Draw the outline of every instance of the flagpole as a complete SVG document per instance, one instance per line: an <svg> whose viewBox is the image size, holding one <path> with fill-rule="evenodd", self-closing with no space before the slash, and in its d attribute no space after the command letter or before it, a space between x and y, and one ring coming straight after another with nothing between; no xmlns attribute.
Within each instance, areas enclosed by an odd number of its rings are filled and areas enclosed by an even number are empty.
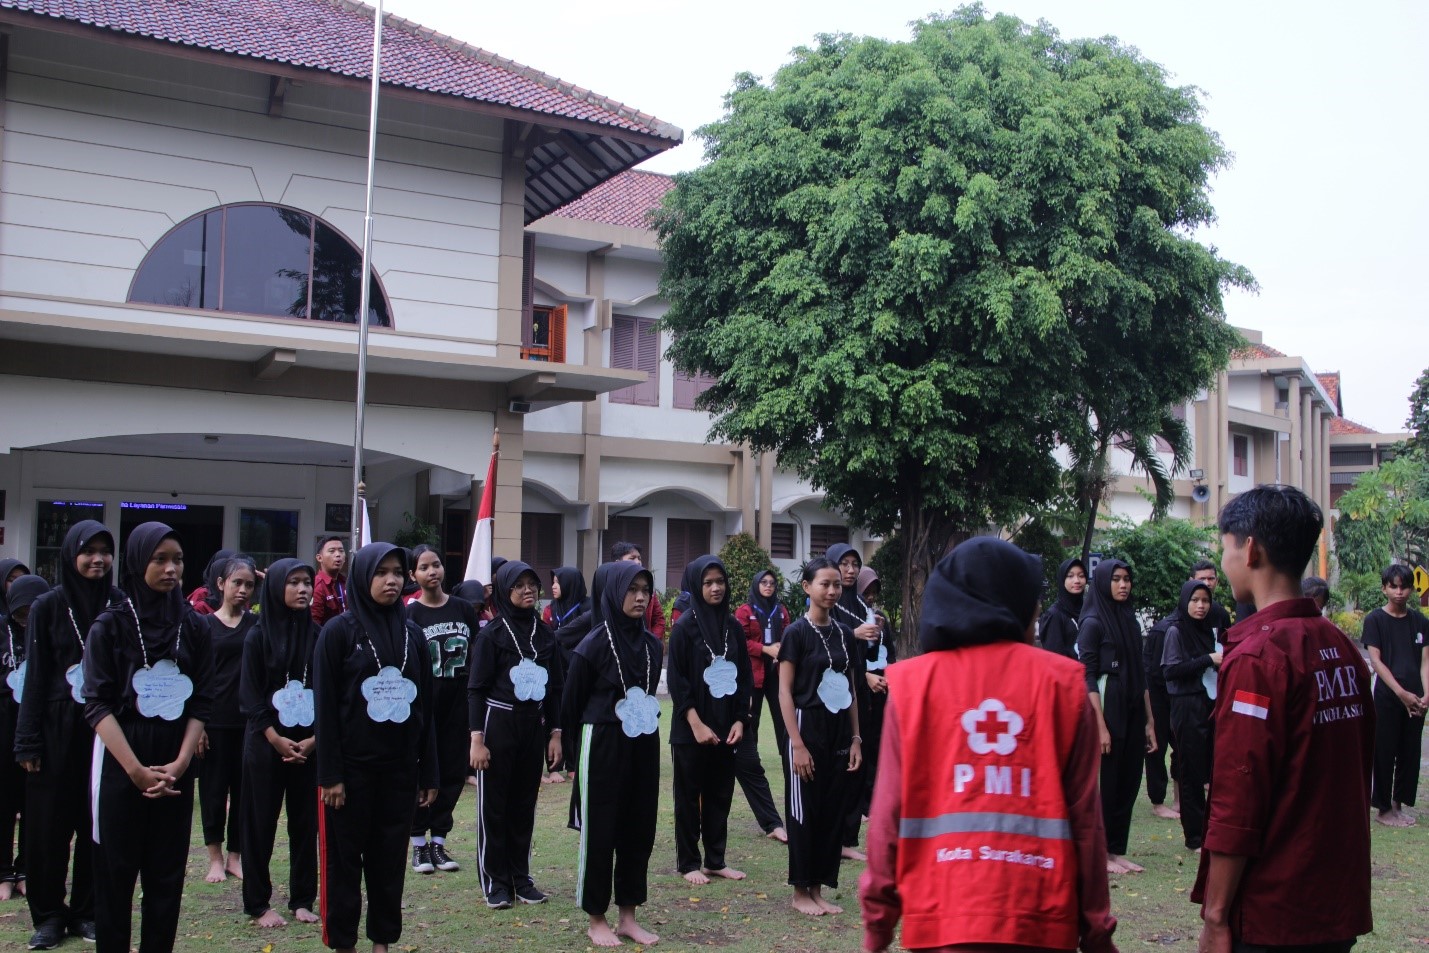
<svg viewBox="0 0 1429 953"><path fill-rule="evenodd" d="M352 524L354 548L359 547L363 532L364 508L363 491L363 459L365 435L365 408L370 299L371 247L373 222L372 213L380 80L383 13L382 0L375 0L373 47L363 243L362 247L358 323L358 353L352 491Z"/></svg>

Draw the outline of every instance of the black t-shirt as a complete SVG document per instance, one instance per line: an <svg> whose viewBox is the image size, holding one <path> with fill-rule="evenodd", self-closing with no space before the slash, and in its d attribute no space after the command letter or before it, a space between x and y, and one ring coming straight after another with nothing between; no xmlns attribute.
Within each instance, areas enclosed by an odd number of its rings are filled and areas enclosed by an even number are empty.
<svg viewBox="0 0 1429 953"><path fill-rule="evenodd" d="M1404 618L1396 618L1380 607L1372 611L1363 620L1362 641L1365 648L1374 647L1379 649L1381 659L1403 689L1422 696L1424 691L1421 675L1421 659L1429 629L1429 619L1412 607ZM1376 691L1389 691L1388 687L1377 683Z"/></svg>
<svg viewBox="0 0 1429 953"><path fill-rule="evenodd" d="M470 602L455 596L449 596L446 604L434 608L415 601L406 606L407 616L421 628L426 641L433 678L458 680L464 684L467 679L471 640L480 627L480 619Z"/></svg>
<svg viewBox="0 0 1429 953"><path fill-rule="evenodd" d="M257 623L257 616L245 611L236 627L230 627L213 613L200 617L209 632L213 665L211 680L212 710L206 727L221 728L241 727L245 720L242 715L239 694L243 647L248 632Z"/></svg>
<svg viewBox="0 0 1429 953"><path fill-rule="evenodd" d="M860 681L866 685L863 652L855 648L852 630L840 623L833 623L832 627L823 629L821 635L806 618L802 616L785 629L780 645L779 662L794 662L795 672L792 695L796 707L804 709L824 706L818 695L818 686L826 670L831 667L835 672L849 676L851 692L858 694Z"/></svg>

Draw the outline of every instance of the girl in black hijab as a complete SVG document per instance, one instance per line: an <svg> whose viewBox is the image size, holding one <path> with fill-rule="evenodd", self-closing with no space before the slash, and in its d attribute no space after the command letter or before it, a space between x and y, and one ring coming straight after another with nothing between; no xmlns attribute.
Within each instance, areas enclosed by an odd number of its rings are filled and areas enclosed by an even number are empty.
<svg viewBox="0 0 1429 953"><path fill-rule="evenodd" d="M239 554L232 550L220 549L209 561L204 571L204 584L189 594L188 601L197 614L206 615L217 611L222 605L220 578L229 561Z"/></svg>
<svg viewBox="0 0 1429 953"><path fill-rule="evenodd" d="M29 574L30 570L20 559L7 558L0 561L0 617L8 612L8 591L11 583L20 577Z"/></svg>
<svg viewBox="0 0 1429 953"><path fill-rule="evenodd" d="M317 784L314 732L315 715L312 665L317 633L310 613L316 570L312 565L290 557L270 565L263 580L258 625L247 633L243 647L240 704L245 721L241 838L244 873L242 891L244 912L260 927L284 926L286 922L271 906L272 888L270 868L280 810L286 808L289 867L289 909L299 922L316 922L318 806L313 794Z"/></svg>
<svg viewBox="0 0 1429 953"><path fill-rule="evenodd" d="M257 585L256 567L249 557L235 555L219 564L212 584L221 604L208 614L198 613L209 634L213 664L212 690L213 706L199 746L199 798L204 840L211 865L205 879L211 883L223 882L229 873L241 878L241 811L243 776L244 723L239 696L243 646L250 629L257 623L257 616L248 610ZM223 846L229 847L225 858Z"/></svg>
<svg viewBox="0 0 1429 953"><path fill-rule="evenodd" d="M742 628L751 669L751 696L748 720L744 736L735 753L737 779L760 828L771 839L787 843L787 834L782 817L775 804L766 773L760 758L758 733L764 705L768 705L779 751L783 751L785 740L783 720L779 713L777 656L784 629L789 621L788 611L779 601L780 579L773 569L754 574L746 602L735 611L734 619Z"/></svg>
<svg viewBox="0 0 1429 953"><path fill-rule="evenodd" d="M1131 606L1131 569L1118 559L1104 559L1095 568L1083 607L1077 644L1079 658L1085 666L1089 696L1098 715L1103 758L1099 780L1106 828L1109 873L1138 873L1145 869L1125 858L1133 807L1141 784L1145 754L1157 748L1142 656L1142 636Z"/></svg>
<svg viewBox="0 0 1429 953"><path fill-rule="evenodd" d="M598 946L618 945L622 936L644 946L659 940L635 920L635 908L646 901L649 859L655 839L660 775L659 707L655 694L663 661L661 644L643 625L653 589L653 576L637 562L621 561L602 565L594 577L599 622L573 652L562 702L562 721L567 734L579 733L577 780L580 799L580 865L577 884L578 902L589 917L588 936ZM620 916L613 930L605 918L613 895Z"/></svg>
<svg viewBox="0 0 1429 953"><path fill-rule="evenodd" d="M434 802L438 779L430 661L422 632L407 619L399 598L409 572L406 550L380 541L360 548L353 558L346 611L326 623L318 637L314 660L314 700L316 711L317 779L324 807L319 827L324 895L322 917L325 944L336 950L352 950L356 943L363 881L367 887L367 935L374 945L386 947L401 938L401 900L407 861L407 843L416 807Z"/></svg>
<svg viewBox="0 0 1429 953"><path fill-rule="evenodd" d="M26 813L27 898L36 931L30 942L31 949L48 949L58 945L67 930L92 940L94 934L94 906L92 876L92 822L89 799L94 734L84 716L83 685L86 647L91 625L108 603L123 601L124 595L110 583L115 551L114 536L99 522L85 519L69 529L61 545L58 586L34 602L27 628L26 675L16 730L15 758L27 772ZM74 848L68 903L64 886L71 866L71 840Z"/></svg>
<svg viewBox="0 0 1429 953"><path fill-rule="evenodd" d="M562 567L552 571L551 600L543 612L543 621L555 634L562 648L563 663L568 664L568 655L591 628L588 624L578 631L574 631L579 617L589 612L591 607L584 578L579 569L572 567Z"/></svg>
<svg viewBox="0 0 1429 953"><path fill-rule="evenodd" d="M5 680L0 692L0 750L13 751L19 702L23 694L25 670L26 629L33 603L51 588L40 576L22 574L12 579L4 564L0 562L0 589L7 590L0 616L0 676ZM24 847L25 827L25 772L13 758L7 758L0 765L0 900L9 900L16 891L24 893L25 871ZM16 560L6 560L21 569L25 568Z"/></svg>
<svg viewBox="0 0 1429 953"><path fill-rule="evenodd" d="M1210 778L1211 740L1210 720L1218 671L1222 657L1213 625L1213 595L1205 582L1193 579L1183 584L1176 617L1168 629L1161 663L1170 699L1170 724L1178 745L1181 797L1180 816L1186 847L1193 850L1200 848L1204 837L1206 812L1205 786Z"/></svg>
<svg viewBox="0 0 1429 953"><path fill-rule="evenodd" d="M560 701L564 675L554 634L537 616L535 606L541 588L535 571L522 561L507 561L497 570L493 583L494 617L474 646L468 685L471 766L478 771L478 845L479 873L488 908L505 910L515 903L538 904L547 899L530 877L529 856L543 766L561 761Z"/></svg>
<svg viewBox="0 0 1429 953"><path fill-rule="evenodd" d="M208 630L186 602L182 592L183 552L175 532L164 523L151 522L135 527L126 542L123 576L126 600L109 606L91 626L86 654L86 717L104 746L92 800L95 865L95 923L99 951L130 950L133 896L137 878L143 891L140 949L160 953L172 951L177 931L193 814L193 759L211 709L212 662Z"/></svg>
<svg viewBox="0 0 1429 953"><path fill-rule="evenodd" d="M667 683L673 706L671 742L677 871L693 885L707 884L711 876L740 880L746 874L726 865L725 856L729 812L735 781L737 748L741 743L749 716L752 681L743 631L729 612L728 576L720 559L710 554L691 562L684 571L681 589L691 594L690 604L670 632Z"/></svg>
<svg viewBox="0 0 1429 953"><path fill-rule="evenodd" d="M1056 593L1053 602L1040 617L1038 631L1040 643L1043 648L1073 659L1078 658L1076 645L1087 580L1085 566L1080 558L1072 558L1063 561L1058 568Z"/></svg>
<svg viewBox="0 0 1429 953"><path fill-rule="evenodd" d="M851 545L840 543L828 547L824 556L839 570L842 590L839 600L832 612L837 621L851 630L856 638L866 641L878 640L882 630L875 618L874 610L861 598L857 584L858 573L863 567L861 556Z"/></svg>

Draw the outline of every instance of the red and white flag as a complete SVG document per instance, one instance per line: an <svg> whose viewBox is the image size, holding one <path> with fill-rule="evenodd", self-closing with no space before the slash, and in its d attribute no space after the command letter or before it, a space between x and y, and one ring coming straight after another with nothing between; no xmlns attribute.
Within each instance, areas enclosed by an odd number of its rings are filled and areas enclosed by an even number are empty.
<svg viewBox="0 0 1429 953"><path fill-rule="evenodd" d="M1268 720L1270 697L1243 690L1237 690L1234 695L1232 703L1232 712L1247 715L1263 720Z"/></svg>
<svg viewBox="0 0 1429 953"><path fill-rule="evenodd" d="M365 496L361 501L361 506L360 523L358 541L358 548L368 545L373 541L373 536L369 509Z"/></svg>
<svg viewBox="0 0 1429 953"><path fill-rule="evenodd" d="M464 581L476 580L488 586L491 582L491 571L495 501L499 447L497 443L498 449L494 449L491 456L486 479L483 487L468 560L463 577Z"/></svg>

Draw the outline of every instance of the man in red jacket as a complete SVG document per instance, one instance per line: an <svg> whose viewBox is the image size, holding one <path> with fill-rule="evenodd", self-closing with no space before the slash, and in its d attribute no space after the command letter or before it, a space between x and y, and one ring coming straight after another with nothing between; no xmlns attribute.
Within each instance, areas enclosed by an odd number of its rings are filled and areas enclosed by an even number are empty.
<svg viewBox="0 0 1429 953"><path fill-rule="evenodd" d="M326 622L342 613L346 608L346 577L343 573L347 555L344 537L333 535L320 540L316 556L318 571L315 580L310 612L315 627L320 630Z"/></svg>
<svg viewBox="0 0 1429 953"><path fill-rule="evenodd" d="M920 629L922 655L890 665L882 743L869 820L868 865L861 881L865 951L887 950L900 917L904 950L1074 950L1115 953L1098 782L1101 752L1097 723L1079 662L1032 646L1042 581L1041 560L1000 539L981 536L960 545L937 565L925 588Z"/></svg>
<svg viewBox="0 0 1429 953"><path fill-rule="evenodd" d="M1356 646L1301 595L1301 577L1320 536L1324 518L1318 506L1295 487L1261 485L1230 500L1219 516L1224 572L1238 601L1253 601L1258 611L1229 630L1213 715L1214 739L1207 827L1193 901L1202 903L1201 953L1346 953L1371 926L1369 809L1375 714L1368 671Z"/></svg>

